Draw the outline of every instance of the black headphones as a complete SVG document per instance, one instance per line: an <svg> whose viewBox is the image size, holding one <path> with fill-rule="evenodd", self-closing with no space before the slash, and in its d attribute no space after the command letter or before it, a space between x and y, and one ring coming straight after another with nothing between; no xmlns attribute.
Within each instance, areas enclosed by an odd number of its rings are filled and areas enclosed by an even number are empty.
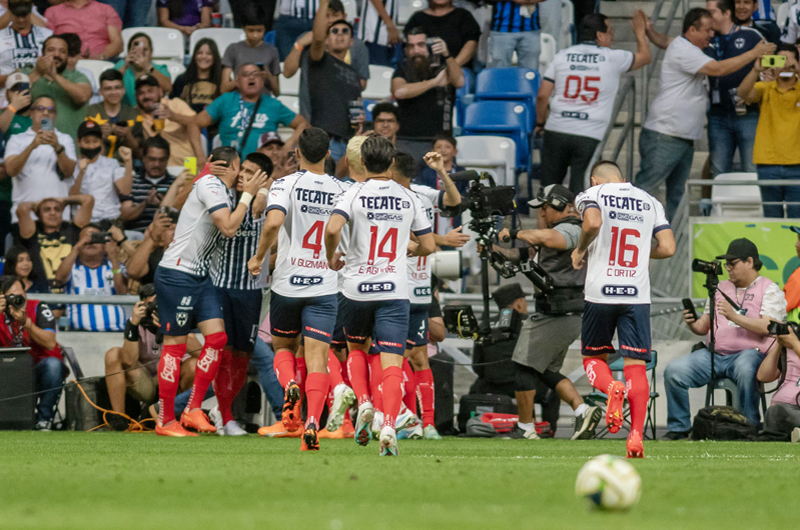
<svg viewBox="0 0 800 530"><path fill-rule="evenodd" d="M555 192L551 192L548 197L545 194L545 187L540 187L537 196L537 200L547 204L555 210L562 213L571 202L571 201Z"/></svg>

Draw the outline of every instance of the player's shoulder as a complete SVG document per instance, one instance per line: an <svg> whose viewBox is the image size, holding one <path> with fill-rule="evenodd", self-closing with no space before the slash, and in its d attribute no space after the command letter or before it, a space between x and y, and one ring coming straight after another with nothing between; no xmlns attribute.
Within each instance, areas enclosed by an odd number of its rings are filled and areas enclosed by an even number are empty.
<svg viewBox="0 0 800 530"><path fill-rule="evenodd" d="M281 189L288 188L295 184L300 177L306 172L304 171L297 171L297 172L286 175L274 181L271 188Z"/></svg>

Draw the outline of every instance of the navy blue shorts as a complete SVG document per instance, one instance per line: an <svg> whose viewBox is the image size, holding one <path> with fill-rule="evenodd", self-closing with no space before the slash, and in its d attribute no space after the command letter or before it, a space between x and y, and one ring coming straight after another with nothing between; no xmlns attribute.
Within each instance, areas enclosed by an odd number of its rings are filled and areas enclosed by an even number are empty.
<svg viewBox="0 0 800 530"><path fill-rule="evenodd" d="M355 301L345 298L343 309L343 318L347 342L362 343L370 337L379 351L403 355L405 351L405 347L408 331L410 305L409 300Z"/></svg>
<svg viewBox="0 0 800 530"><path fill-rule="evenodd" d="M337 295L338 312L333 334L331 341L331 346L335 348L341 348L346 347L346 338L344 330L343 317L343 306L345 297L340 291Z"/></svg>
<svg viewBox="0 0 800 530"><path fill-rule="evenodd" d="M218 318L223 320L223 309L217 296L217 292L209 277L199 277L180 271L162 267L158 267L155 272L154 283L157 299L159 320L162 334L172 336L179 336L188 335L199 323Z"/></svg>
<svg viewBox="0 0 800 530"><path fill-rule="evenodd" d="M411 304L410 308L407 343L406 348L411 350L415 347L426 346L428 343L428 336L429 314L430 304Z"/></svg>
<svg viewBox="0 0 800 530"><path fill-rule="evenodd" d="M270 312L271 334L278 337L287 338L294 338L302 332L303 337L315 339L330 344L337 317L337 298L334 294L307 298L297 298L282 296L272 290L270 302Z"/></svg>
<svg viewBox="0 0 800 530"><path fill-rule="evenodd" d="M651 358L650 304L624 305L599 304L586 301L584 307L581 337L583 355L597 355L615 352L612 342L615 330L617 331L621 356L648 362Z"/></svg>
<svg viewBox="0 0 800 530"><path fill-rule="evenodd" d="M225 331L227 335L227 346L235 350L248 353L253 353L259 325L258 321L260 314L262 299L262 293L261 289L253 290L227 289L216 287L218 297L222 306L225 324Z"/></svg>

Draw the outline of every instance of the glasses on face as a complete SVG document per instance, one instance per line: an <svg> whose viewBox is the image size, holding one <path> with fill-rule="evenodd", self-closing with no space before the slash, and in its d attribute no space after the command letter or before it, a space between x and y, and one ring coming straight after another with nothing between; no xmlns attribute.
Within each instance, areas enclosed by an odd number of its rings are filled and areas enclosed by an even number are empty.
<svg viewBox="0 0 800 530"><path fill-rule="evenodd" d="M337 35L340 33L343 35L349 35L351 30L347 27L337 28L339 27L335 27L330 30L331 34Z"/></svg>
<svg viewBox="0 0 800 530"><path fill-rule="evenodd" d="M52 106L43 106L40 105L33 107L33 110L43 113L55 114L55 108Z"/></svg>
<svg viewBox="0 0 800 530"><path fill-rule="evenodd" d="M742 260L738 259L733 259L735 260L726 260L725 265L724 265L727 270L731 270Z"/></svg>
<svg viewBox="0 0 800 530"><path fill-rule="evenodd" d="M259 77L260 73L260 71L249 71L245 72L241 72L240 75L243 78L255 78Z"/></svg>

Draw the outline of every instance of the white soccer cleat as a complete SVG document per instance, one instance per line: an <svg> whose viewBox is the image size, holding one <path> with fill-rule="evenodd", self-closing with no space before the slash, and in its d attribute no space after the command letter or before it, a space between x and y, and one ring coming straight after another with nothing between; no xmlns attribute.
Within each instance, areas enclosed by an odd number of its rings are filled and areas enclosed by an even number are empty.
<svg viewBox="0 0 800 530"><path fill-rule="evenodd" d="M796 444L800 441L800 427L797 427L793 429L793 430L790 437L791 441L791 443Z"/></svg>
<svg viewBox="0 0 800 530"><path fill-rule="evenodd" d="M427 425L423 430L424 438L430 440L442 440L442 436L438 432L434 425Z"/></svg>
<svg viewBox="0 0 800 530"><path fill-rule="evenodd" d="M397 431L404 430L402 429L412 427L420 422L416 415L407 408L408 407L403 406L401 412L396 418L395 427Z"/></svg>
<svg viewBox="0 0 800 530"><path fill-rule="evenodd" d="M219 410L218 406L216 406L210 410L208 415L209 419L214 425L216 429L216 434L220 436L226 435L222 418L221 414Z"/></svg>
<svg viewBox="0 0 800 530"><path fill-rule="evenodd" d="M340 383L335 387L333 392L334 396L330 414L327 421L326 427L330 433L339 429L343 423L345 415L350 408L356 401L356 396L353 390L344 383Z"/></svg>
<svg viewBox="0 0 800 530"><path fill-rule="evenodd" d="M379 438L380 440L380 456L397 456L398 452L396 430L388 426L381 429Z"/></svg>
<svg viewBox="0 0 800 530"><path fill-rule="evenodd" d="M354 438L359 445L365 446L369 443L370 437L370 427L375 415L375 411L371 402L366 402L358 406L358 411L356 417L355 433Z"/></svg>
<svg viewBox="0 0 800 530"><path fill-rule="evenodd" d="M235 420L231 420L224 425L223 429L225 435L230 436L247 436L248 434ZM220 432L219 428L216 432Z"/></svg>
<svg viewBox="0 0 800 530"><path fill-rule="evenodd" d="M419 421L411 430L408 436L409 439L414 440L422 439L425 437L421 421L420 423Z"/></svg>
<svg viewBox="0 0 800 530"><path fill-rule="evenodd" d="M383 412L379 411L375 411L374 416L372 420L371 429L372 435L375 440L379 439L380 433L383 427L384 420L384 416Z"/></svg>

